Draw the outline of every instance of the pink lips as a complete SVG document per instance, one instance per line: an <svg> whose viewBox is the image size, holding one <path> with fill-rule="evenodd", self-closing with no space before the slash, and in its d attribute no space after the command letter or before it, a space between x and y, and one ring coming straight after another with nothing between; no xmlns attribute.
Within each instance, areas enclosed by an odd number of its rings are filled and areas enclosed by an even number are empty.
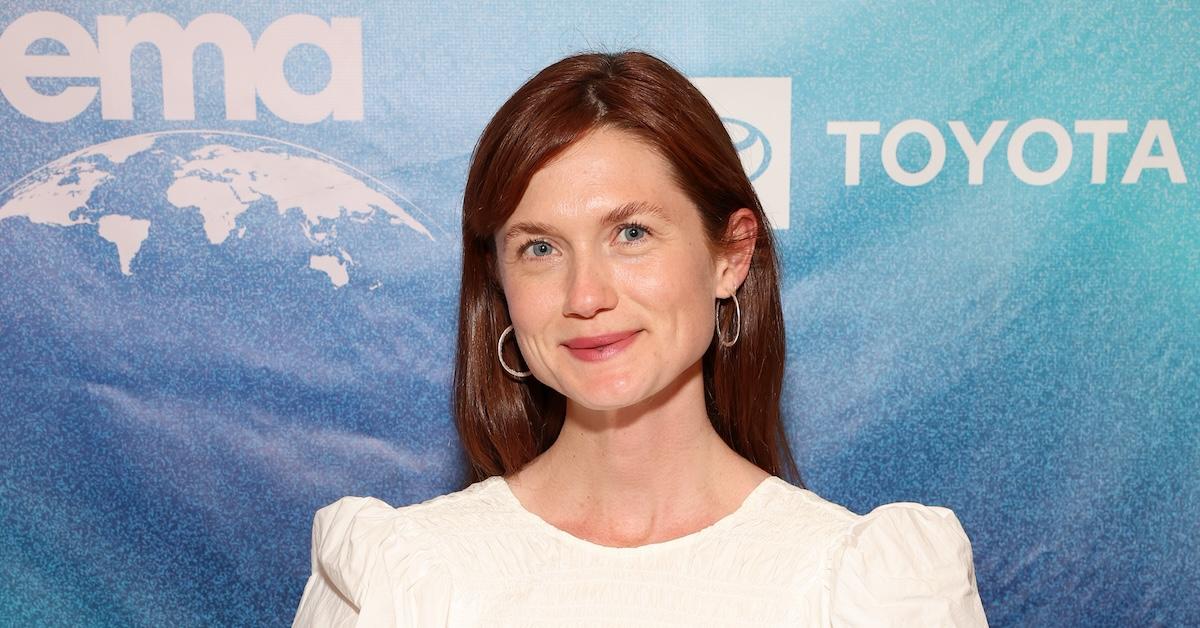
<svg viewBox="0 0 1200 628"><path fill-rule="evenodd" d="M562 343L574 357L586 361L599 361L607 359L618 353L634 341L639 330L633 329L596 336L588 337L578 337Z"/></svg>

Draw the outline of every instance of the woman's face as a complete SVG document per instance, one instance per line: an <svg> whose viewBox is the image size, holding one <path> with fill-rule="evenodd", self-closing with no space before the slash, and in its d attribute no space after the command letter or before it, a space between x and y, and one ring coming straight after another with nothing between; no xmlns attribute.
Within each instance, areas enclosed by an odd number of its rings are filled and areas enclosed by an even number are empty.
<svg viewBox="0 0 1200 628"><path fill-rule="evenodd" d="M729 296L745 275L730 271L728 262L710 255L697 208L671 179L669 163L630 133L598 128L576 142L534 175L516 209L495 236L501 282L520 351L534 377L580 405L596 411L630 406L662 390L702 357L714 338L714 298Z"/></svg>

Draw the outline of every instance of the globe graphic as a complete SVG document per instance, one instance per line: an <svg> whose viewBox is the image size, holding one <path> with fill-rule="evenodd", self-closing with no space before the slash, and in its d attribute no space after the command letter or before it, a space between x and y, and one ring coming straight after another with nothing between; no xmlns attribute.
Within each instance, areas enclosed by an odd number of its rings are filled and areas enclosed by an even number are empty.
<svg viewBox="0 0 1200 628"><path fill-rule="evenodd" d="M8 391L0 413L0 486L4 496L0 559L24 573L35 573L13 599L45 599L47 579L56 582L45 615L101 625L128 623L133 599L139 625L167 625L180 615L205 618L208 625L256 625L295 604L308 560L311 512L345 494L374 495L397 504L426 499L457 480L447 400L453 352L457 251L439 225L398 191L352 166L302 146L258 136L225 132L183 131L137 135L94 145L61 157L8 184L0 195L0 341L0 368ZM234 587L244 602L226 603Z"/></svg>
<svg viewBox="0 0 1200 628"><path fill-rule="evenodd" d="M132 263L164 207L194 211L202 222L203 235L210 244L220 245L232 237L245 238L247 226L238 224L239 217L258 204L268 204L280 214L295 212L304 237L315 246L309 265L340 287L349 282L348 266L356 263L336 237L339 219L363 222L382 214L389 224L402 225L433 240L431 232L411 215L413 207L377 181L363 181L363 174L317 151L261 136L210 131L178 131L137 135L94 145L44 165L0 193L0 220L23 217L34 223L61 226L94 225L98 236L113 243L122 274L132 275Z"/></svg>

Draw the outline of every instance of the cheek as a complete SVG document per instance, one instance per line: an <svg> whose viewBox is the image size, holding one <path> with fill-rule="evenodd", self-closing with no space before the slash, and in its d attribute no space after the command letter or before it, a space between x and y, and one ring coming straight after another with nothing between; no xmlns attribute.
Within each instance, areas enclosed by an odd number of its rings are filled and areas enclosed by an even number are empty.
<svg viewBox="0 0 1200 628"><path fill-rule="evenodd" d="M526 364L533 368L553 356L553 346L547 346L548 339L555 337L552 325L561 315L561 302L554 297L559 289L553 282L549 284L541 278L524 277L509 277L504 287L504 291L510 320L516 329L520 331L515 342Z"/></svg>
<svg viewBox="0 0 1200 628"><path fill-rule="evenodd" d="M561 314L561 309L555 307L555 301L549 297L548 287L526 277L515 281L510 277L504 286L504 293L510 321L520 333L510 335L505 342L514 346L505 348L506 354L514 348L519 352L522 368L532 372L532 378L564 395L563 383L558 379L553 346L548 339L553 337L552 321Z"/></svg>
<svg viewBox="0 0 1200 628"><path fill-rule="evenodd" d="M552 306L552 299L548 298L547 287L540 285L538 281L524 278L514 281L510 281L505 287L505 296L511 321L517 328L530 332L539 329L544 325L547 309Z"/></svg>
<svg viewBox="0 0 1200 628"><path fill-rule="evenodd" d="M650 260L644 260L624 268L623 284L625 293L642 308L650 313L654 322L661 327L660 333L674 342L688 344L703 344L705 331L712 328L714 312L714 278L708 271L707 258L697 256L688 250L669 256L665 256Z"/></svg>

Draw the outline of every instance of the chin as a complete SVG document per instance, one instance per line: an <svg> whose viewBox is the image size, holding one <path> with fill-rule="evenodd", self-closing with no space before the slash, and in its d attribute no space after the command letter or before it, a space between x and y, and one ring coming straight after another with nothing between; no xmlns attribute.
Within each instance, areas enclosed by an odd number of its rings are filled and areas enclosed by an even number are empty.
<svg viewBox="0 0 1200 628"><path fill-rule="evenodd" d="M581 386L574 386L572 390L560 391L574 403L588 409L598 411L619 409L633 405L646 398L646 381L642 380L640 384L637 379L631 376L599 377L587 379Z"/></svg>

